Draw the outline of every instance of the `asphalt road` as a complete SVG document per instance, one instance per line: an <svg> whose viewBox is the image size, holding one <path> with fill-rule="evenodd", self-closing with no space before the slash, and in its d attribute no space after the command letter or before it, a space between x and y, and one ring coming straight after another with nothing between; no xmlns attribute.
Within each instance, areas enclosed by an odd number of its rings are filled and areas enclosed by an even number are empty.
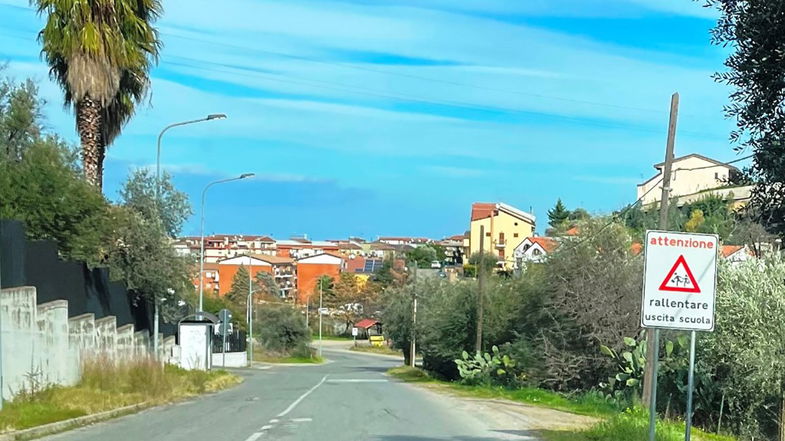
<svg viewBox="0 0 785 441"><path fill-rule="evenodd" d="M382 374L389 368L401 363L396 360L340 351L324 350L329 363L313 366L276 366L267 370L247 369L236 371L245 378L242 384L229 390L178 404L158 408L44 438L53 441L200 441L313 440L338 441L442 441L531 440L529 432L488 422L494 419L471 407L456 404L456 400L397 381Z"/></svg>

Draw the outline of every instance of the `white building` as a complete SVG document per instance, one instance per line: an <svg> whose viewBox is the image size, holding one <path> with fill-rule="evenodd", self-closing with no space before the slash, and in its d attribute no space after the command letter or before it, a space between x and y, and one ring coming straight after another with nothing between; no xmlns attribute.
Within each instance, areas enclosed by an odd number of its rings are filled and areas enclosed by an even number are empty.
<svg viewBox="0 0 785 441"><path fill-rule="evenodd" d="M525 238L520 244L516 246L513 252L517 267L519 268L526 263L539 263L543 261L547 255L553 252L560 244L555 238L534 236Z"/></svg>
<svg viewBox="0 0 785 441"><path fill-rule="evenodd" d="M670 186L671 190L670 194L672 198L676 198L679 205L692 202L710 194L726 197L730 197L739 204L746 202L749 198L751 186L739 186L733 187L732 183L740 172L737 168L698 154L690 154L673 160ZM663 183L661 182L664 163L654 164L657 173L645 182L637 186L637 196L641 201L643 205L658 203L661 197Z"/></svg>

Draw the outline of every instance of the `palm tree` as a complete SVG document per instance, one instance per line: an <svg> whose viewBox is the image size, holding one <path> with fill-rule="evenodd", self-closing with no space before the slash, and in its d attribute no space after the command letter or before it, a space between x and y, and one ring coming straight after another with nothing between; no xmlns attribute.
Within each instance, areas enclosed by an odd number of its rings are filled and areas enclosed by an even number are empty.
<svg viewBox="0 0 785 441"><path fill-rule="evenodd" d="M161 44L157 31L152 25L162 11L160 0L32 0L41 16L46 14L46 24L39 34L43 55L50 67L50 76L63 88L66 106L72 106L76 116L76 127L81 141L83 164L86 179L100 189L102 185L103 165L106 147L117 137L134 112L136 105L145 98L149 89L149 71L157 60Z"/></svg>

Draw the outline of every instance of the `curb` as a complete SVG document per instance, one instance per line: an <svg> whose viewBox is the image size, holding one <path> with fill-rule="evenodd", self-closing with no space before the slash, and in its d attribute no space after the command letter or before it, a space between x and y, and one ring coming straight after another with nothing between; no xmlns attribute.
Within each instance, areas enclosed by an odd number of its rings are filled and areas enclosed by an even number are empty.
<svg viewBox="0 0 785 441"><path fill-rule="evenodd" d="M80 417L51 423L26 429L0 434L0 441L12 441L33 439L79 427L88 425L128 414L134 413L151 408L156 406L152 403L146 402L136 404Z"/></svg>

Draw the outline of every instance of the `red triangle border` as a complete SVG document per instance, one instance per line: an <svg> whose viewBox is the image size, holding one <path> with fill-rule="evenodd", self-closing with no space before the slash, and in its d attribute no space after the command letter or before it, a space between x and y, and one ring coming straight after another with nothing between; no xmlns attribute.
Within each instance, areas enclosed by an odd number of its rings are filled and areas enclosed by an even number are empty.
<svg viewBox="0 0 785 441"><path fill-rule="evenodd" d="M680 255L666 277L663 280L659 288L660 291L684 292L691 293L700 293L701 291L699 286L694 276L683 255ZM666 286L667 283L673 275L680 264L683 265L692 284L693 288L679 287L670 287Z"/></svg>

